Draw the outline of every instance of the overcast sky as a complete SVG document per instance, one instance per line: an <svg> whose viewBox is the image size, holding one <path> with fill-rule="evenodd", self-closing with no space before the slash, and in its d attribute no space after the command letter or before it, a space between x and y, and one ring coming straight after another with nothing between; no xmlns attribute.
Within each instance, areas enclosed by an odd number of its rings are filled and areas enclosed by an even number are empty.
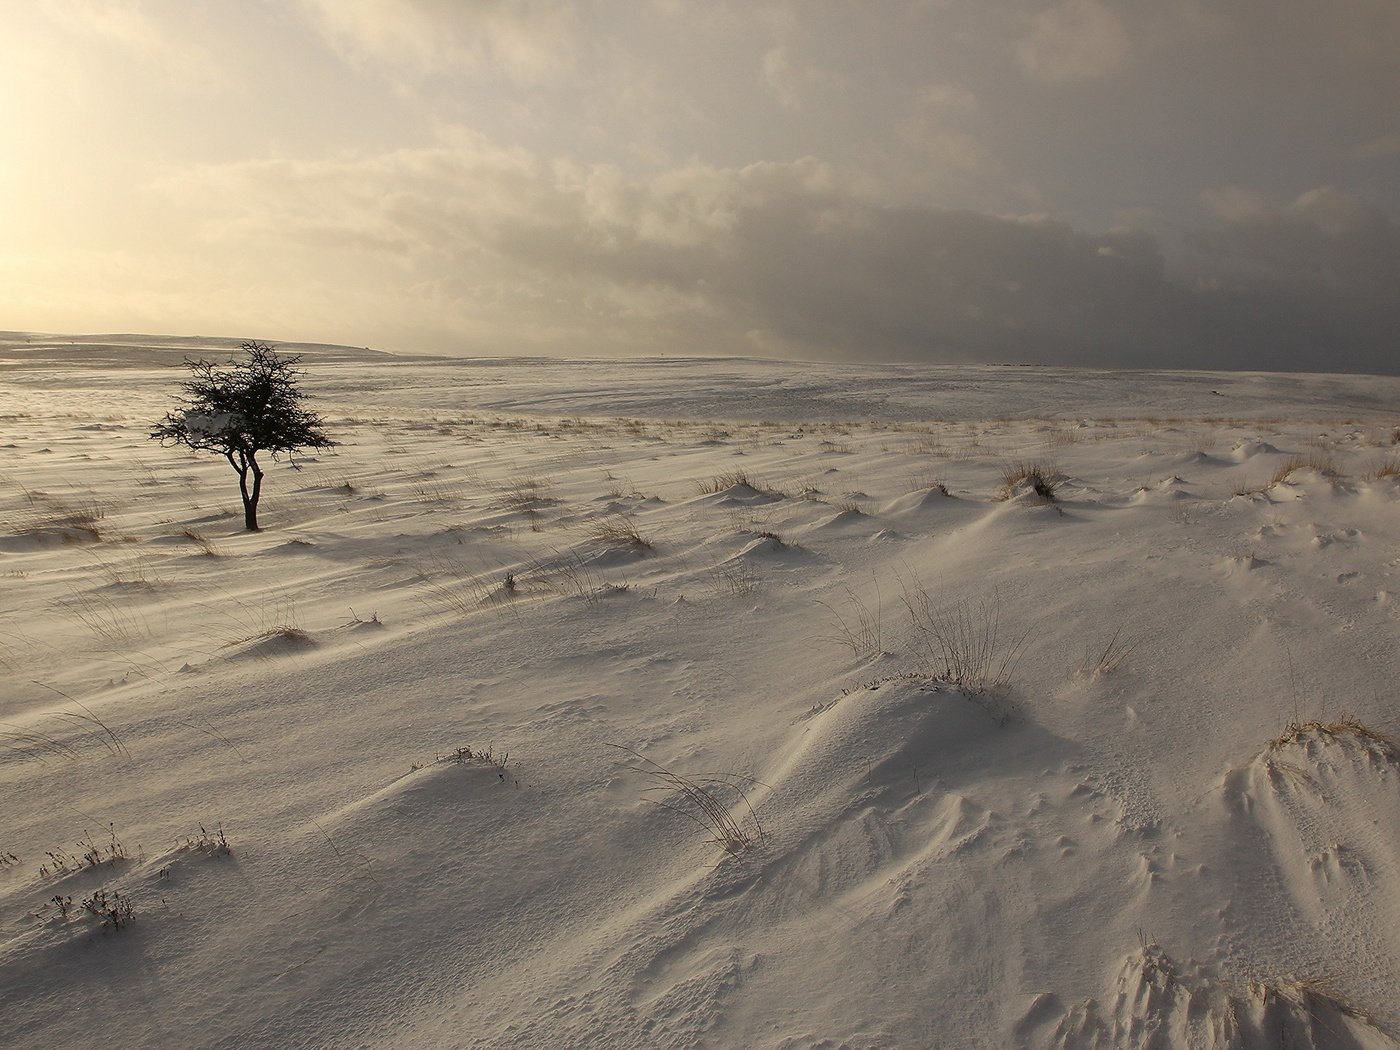
<svg viewBox="0 0 1400 1050"><path fill-rule="evenodd" d="M1016 362L1400 371L1400 4L1394 0L816 0L764 3L715 0L0 0L0 328L73 332L136 331L300 339L461 354L739 354L860 360Z"/></svg>

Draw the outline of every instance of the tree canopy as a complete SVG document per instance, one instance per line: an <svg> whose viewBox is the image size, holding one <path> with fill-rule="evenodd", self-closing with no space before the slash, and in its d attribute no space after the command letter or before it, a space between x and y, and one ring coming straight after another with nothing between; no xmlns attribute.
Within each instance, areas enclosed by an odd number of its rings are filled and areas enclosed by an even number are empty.
<svg viewBox="0 0 1400 1050"><path fill-rule="evenodd" d="M257 530L257 506L264 472L256 457L263 452L274 458L306 448L328 448L335 444L325 432L323 419L305 405L308 396L299 386L299 356L279 355L273 346L259 342L247 342L241 348L247 356L224 365L204 360L186 360L190 376L182 385L176 407L154 426L150 436L165 445L184 445L195 450L213 452L224 456L239 476L247 530Z"/></svg>

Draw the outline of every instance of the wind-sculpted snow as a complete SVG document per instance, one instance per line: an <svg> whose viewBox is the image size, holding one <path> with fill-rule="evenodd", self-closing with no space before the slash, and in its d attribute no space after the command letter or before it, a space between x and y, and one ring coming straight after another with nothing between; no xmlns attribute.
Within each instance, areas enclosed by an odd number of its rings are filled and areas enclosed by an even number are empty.
<svg viewBox="0 0 1400 1050"><path fill-rule="evenodd" d="M181 376L178 354L227 345L110 338L71 354L59 340L0 349L0 1039L5 1046L699 1047L1364 1048L1395 1046L1400 1005L1400 781L1393 696L1400 489L1393 378L804 366L742 361L423 361L306 347L306 385L339 448L272 466L259 534L242 531L224 469L146 440Z"/></svg>

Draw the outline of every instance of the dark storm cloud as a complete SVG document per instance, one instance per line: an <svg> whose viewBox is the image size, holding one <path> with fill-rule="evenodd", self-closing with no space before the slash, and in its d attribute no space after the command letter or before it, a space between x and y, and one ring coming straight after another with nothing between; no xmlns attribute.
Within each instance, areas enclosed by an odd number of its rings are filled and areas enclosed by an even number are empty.
<svg viewBox="0 0 1400 1050"><path fill-rule="evenodd" d="M284 331L290 336L452 353L757 353L863 359L1044 361L1080 364L1394 370L1400 137L1400 4L1363 0L1243 0L1221 5L1202 0L894 0L872 5L823 0L637 0L301 0L283 5L190 5L151 0L71 0L17 6L0 41L0 80L13 89L0 121L24 147L0 173L0 306L15 325L42 329Z"/></svg>
<svg viewBox="0 0 1400 1050"><path fill-rule="evenodd" d="M1384 213L1332 190L1314 191L1283 207L1238 189L1207 194L1214 219L1194 230L1158 233L1124 227L1100 233L1079 230L1064 221L879 203L857 179L812 160L735 169L688 168L637 181L612 168L548 165L519 150L501 150L478 137L461 137L439 149L350 165L256 165L218 176L230 199L259 202L239 215L238 228L392 261L398 270L434 277L426 307L469 309L506 339L523 317L547 350L594 352L748 352L845 359L917 361L982 360L1120 366L1391 370L1399 314L1392 291L1400 268L1400 233Z"/></svg>
<svg viewBox="0 0 1400 1050"><path fill-rule="evenodd" d="M1316 191L1283 208L1262 203L1165 243L1151 233L1126 229L1090 234L1059 221L870 203L826 178L817 165L795 165L750 172L699 172L678 195L633 186L629 208L601 214L582 205L555 209L556 222L507 226L496 231L492 248L549 281L609 286L616 295L658 284L690 297L713 327L688 334L727 351L742 345L795 355L908 361L966 359L1108 365L1393 371L1397 321L1395 283L1400 274L1400 235L1385 214L1331 191Z"/></svg>

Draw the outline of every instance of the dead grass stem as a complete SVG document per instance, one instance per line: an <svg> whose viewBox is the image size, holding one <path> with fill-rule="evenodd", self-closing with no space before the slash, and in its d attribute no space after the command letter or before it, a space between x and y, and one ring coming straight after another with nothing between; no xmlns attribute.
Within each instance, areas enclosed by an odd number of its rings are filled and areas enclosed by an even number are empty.
<svg viewBox="0 0 1400 1050"><path fill-rule="evenodd" d="M708 839L735 856L767 840L767 835L749 798L748 790L763 785L753 777L742 774L711 773L692 778L673 772L624 745L611 743L607 745L627 754L638 763L632 768L652 783L648 791L663 795L661 799L647 798L652 804L676 813L696 824L710 835ZM741 816L733 815L736 808L741 810Z"/></svg>
<svg viewBox="0 0 1400 1050"><path fill-rule="evenodd" d="M1054 478L1059 472L1055 465L1046 461L1017 461L1005 465L1000 472L1001 496L1003 500L1011 498L1015 493L1016 488L1024 483L1039 497L1047 502L1054 502L1057 484Z"/></svg>
<svg viewBox="0 0 1400 1050"><path fill-rule="evenodd" d="M1030 634L1029 628L1018 633L1010 632L1003 626L996 599L961 599L943 607L924 589L906 581L901 595L908 615L910 630L919 653L935 677L969 694L980 694L1005 686L1013 673Z"/></svg>

